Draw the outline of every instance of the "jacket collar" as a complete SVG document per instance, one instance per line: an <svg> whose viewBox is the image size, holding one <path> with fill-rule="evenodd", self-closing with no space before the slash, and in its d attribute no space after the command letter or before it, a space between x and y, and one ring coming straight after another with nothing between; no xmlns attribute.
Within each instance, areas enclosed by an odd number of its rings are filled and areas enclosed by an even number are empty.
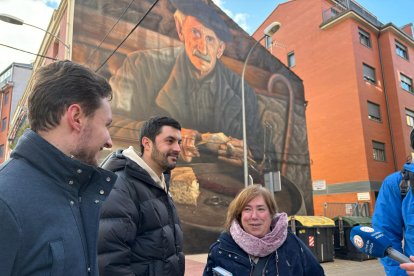
<svg viewBox="0 0 414 276"><path fill-rule="evenodd" d="M243 262L249 262L249 257L247 253L237 245L237 244L232 237L228 231L225 231L220 234L219 239L219 248L225 251L230 252L239 256L238 261Z"/></svg>
<svg viewBox="0 0 414 276"><path fill-rule="evenodd" d="M28 128L20 138L15 150L12 152L11 157L17 159L22 158L26 160L35 168L42 172L42 173L55 180L56 184L69 191L77 194L81 190L87 189L88 184L97 180L102 180L102 186L104 194L108 194L112 187L116 179L116 175L110 172L100 168L88 165L75 159L71 158L63 153L36 133L29 129Z"/></svg>
<svg viewBox="0 0 414 276"><path fill-rule="evenodd" d="M123 154L124 150L119 148L116 152L114 152L107 157L101 165L105 169L113 172L124 171L129 176L140 181L158 188L162 189L153 179L145 169L140 166L135 162ZM168 191L169 183L169 174L166 172L164 172L164 177L166 185Z"/></svg>
<svg viewBox="0 0 414 276"><path fill-rule="evenodd" d="M147 171L150 176L153 180L156 183L162 188L166 191L166 186L164 174L162 172L161 177L157 175L149 165L137 154L132 146L131 146L123 151L123 155L136 163L142 168Z"/></svg>
<svg viewBox="0 0 414 276"><path fill-rule="evenodd" d="M237 251L244 252L235 242L234 240L228 231L225 231L221 233L219 237L220 244L220 248L230 251Z"/></svg>

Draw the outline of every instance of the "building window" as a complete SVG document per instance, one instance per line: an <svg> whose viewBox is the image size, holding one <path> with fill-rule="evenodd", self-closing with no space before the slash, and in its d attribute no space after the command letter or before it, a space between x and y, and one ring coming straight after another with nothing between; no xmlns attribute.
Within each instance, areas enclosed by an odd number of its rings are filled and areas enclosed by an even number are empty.
<svg viewBox="0 0 414 276"><path fill-rule="evenodd" d="M409 92L413 93L412 79L408 77L403 74L400 73L400 77L401 87L405 90Z"/></svg>
<svg viewBox="0 0 414 276"><path fill-rule="evenodd" d="M375 70L374 68L368 65L364 64L363 63L363 68L364 80L368 81L374 84L376 83Z"/></svg>
<svg viewBox="0 0 414 276"><path fill-rule="evenodd" d="M294 52L289 52L287 56L288 66L290 68L296 65L295 59L295 55Z"/></svg>
<svg viewBox="0 0 414 276"><path fill-rule="evenodd" d="M270 36L266 36L265 39L265 45L266 49L269 49L272 45L272 37Z"/></svg>
<svg viewBox="0 0 414 276"><path fill-rule="evenodd" d="M4 144L0 145L0 159L3 159L4 153Z"/></svg>
<svg viewBox="0 0 414 276"><path fill-rule="evenodd" d="M414 112L408 109L405 109L406 117L407 125L413 127L414 127Z"/></svg>
<svg viewBox="0 0 414 276"><path fill-rule="evenodd" d="M5 92L7 93L4 93L3 104L3 106L7 104L8 104L9 98L9 92Z"/></svg>
<svg viewBox="0 0 414 276"><path fill-rule="evenodd" d="M380 107L379 105L372 102L368 101L368 118L375 121L380 122L381 122Z"/></svg>
<svg viewBox="0 0 414 276"><path fill-rule="evenodd" d="M408 60L408 56L407 47L400 43L401 42L395 41L396 50L396 54L401 57Z"/></svg>
<svg viewBox="0 0 414 276"><path fill-rule="evenodd" d="M359 34L359 39L360 43L366 46L371 48L370 35L369 33L360 28L358 28Z"/></svg>
<svg viewBox="0 0 414 276"><path fill-rule="evenodd" d="M385 144L380 142L374 141L372 141L373 149L373 156L374 160L381 161L386 161L385 150Z"/></svg>
<svg viewBox="0 0 414 276"><path fill-rule="evenodd" d="M6 130L7 122L7 117L6 117L2 119L1 132L2 130L2 132Z"/></svg>
<svg viewBox="0 0 414 276"><path fill-rule="evenodd" d="M0 76L0 83L11 77L12 72L12 68L11 68L5 72L1 75Z"/></svg>

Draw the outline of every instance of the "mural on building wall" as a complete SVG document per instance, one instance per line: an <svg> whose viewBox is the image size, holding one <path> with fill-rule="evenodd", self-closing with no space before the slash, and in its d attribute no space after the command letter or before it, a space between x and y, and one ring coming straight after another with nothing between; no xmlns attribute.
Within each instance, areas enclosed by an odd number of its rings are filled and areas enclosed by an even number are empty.
<svg viewBox="0 0 414 276"><path fill-rule="evenodd" d="M75 5L73 37L73 60L88 65L109 79L114 92L112 103L114 119L111 129L114 148L125 147L133 145L138 149L137 139L141 123L153 115L168 115L178 120L182 124L183 148L178 167L172 171L171 191L174 197L184 230L186 253L206 252L209 246L217 237L223 226L228 204L243 186L243 152L241 82L241 73L246 56L255 41L209 0L143 0L139 1L79 0ZM305 119L304 91L302 81L260 45L251 55L245 76L246 117L249 171L255 183L264 183L264 173L281 171L281 191L275 193L279 208L289 214L313 214L308 148ZM195 178L199 184L194 186Z"/></svg>

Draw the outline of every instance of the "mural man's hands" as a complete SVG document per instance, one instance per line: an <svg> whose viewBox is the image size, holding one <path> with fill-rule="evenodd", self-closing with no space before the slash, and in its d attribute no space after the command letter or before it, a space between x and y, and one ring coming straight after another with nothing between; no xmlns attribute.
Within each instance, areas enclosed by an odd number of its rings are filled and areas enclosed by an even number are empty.
<svg viewBox="0 0 414 276"><path fill-rule="evenodd" d="M218 158L221 160L231 163L235 165L242 166L243 164L243 140L240 140L235 138L229 137L228 141L222 144L220 144L218 151Z"/></svg>
<svg viewBox="0 0 414 276"><path fill-rule="evenodd" d="M221 133L207 133L201 134L202 139L199 145L204 144L205 148L206 148L214 153L217 153L218 159L222 160L235 165L239 166L243 166L243 140L237 139L226 135L220 132ZM251 156L252 156L250 150L248 153L248 161L250 165L254 165L255 163Z"/></svg>
<svg viewBox="0 0 414 276"><path fill-rule="evenodd" d="M223 132L215 133L204 133L200 134L197 130L181 128L182 141L180 157L186 162L191 162L193 157L200 157L199 148L216 154L218 159L239 166L243 166L243 140L242 140L227 136ZM250 166L255 166L256 164L252 157L250 150L248 153L248 162Z"/></svg>
<svg viewBox="0 0 414 276"><path fill-rule="evenodd" d="M200 142L201 138L201 136L199 132L195 130L182 128L181 131L182 140L181 145L181 151L180 155L182 159L186 162L191 162L193 157L199 157L200 155L196 145Z"/></svg>

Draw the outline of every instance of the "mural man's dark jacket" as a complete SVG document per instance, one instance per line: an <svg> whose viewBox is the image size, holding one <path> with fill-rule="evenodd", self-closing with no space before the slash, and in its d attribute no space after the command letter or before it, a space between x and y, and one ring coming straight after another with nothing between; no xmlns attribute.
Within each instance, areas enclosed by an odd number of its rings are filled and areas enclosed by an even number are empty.
<svg viewBox="0 0 414 276"><path fill-rule="evenodd" d="M178 120L183 128L193 129L202 133L209 132L223 132L228 135L242 140L242 116L241 77L223 65L220 60L217 60L215 67L208 75L201 79L195 77L193 67L185 52L183 47L177 47L133 52L127 57L115 76L111 78L110 82L114 91L113 110L116 119L113 124L113 129L124 128L119 135L135 138L140 122L147 119L151 116L162 114L170 116ZM263 139L256 95L250 87L246 85L245 95L246 111L246 124L249 131L248 142L250 148L255 147L251 152L255 153L263 149L257 145L262 143Z"/></svg>
<svg viewBox="0 0 414 276"><path fill-rule="evenodd" d="M101 275L153 275L180 276L184 275L184 255L182 251L182 242L183 238L178 216L172 199L151 177L148 173L135 162L123 155L121 149L115 153L104 163L103 167L118 174L118 178L114 188L102 208L99 233L98 252L99 265Z"/></svg>
<svg viewBox="0 0 414 276"><path fill-rule="evenodd" d="M99 168L90 166L69 157L64 154L33 131L27 130L21 137L9 160L0 167L0 216L1 220L0 233L0 275L32 276L41 275L98 275L96 244L97 240L100 205L109 193L116 178L114 174Z"/></svg>
<svg viewBox="0 0 414 276"><path fill-rule="evenodd" d="M288 231L287 238L280 248L275 252L270 255L266 262L263 275L269 276L273 275L288 276L323 276L324 272L319 263L305 244L294 235ZM234 275L241 276L247 276L252 275L253 267L250 261L249 255L242 249L237 244L228 232L223 232L216 243L211 246L203 276L213 276L213 268L217 266L222 267Z"/></svg>

